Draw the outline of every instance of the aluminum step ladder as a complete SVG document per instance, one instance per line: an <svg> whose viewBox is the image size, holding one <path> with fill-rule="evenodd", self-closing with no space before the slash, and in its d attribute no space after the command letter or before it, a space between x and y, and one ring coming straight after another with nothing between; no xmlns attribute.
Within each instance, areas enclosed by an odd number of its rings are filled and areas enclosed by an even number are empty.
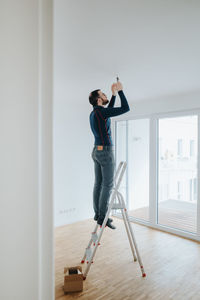
<svg viewBox="0 0 200 300"><path fill-rule="evenodd" d="M134 262L138 260L140 268L142 273L142 277L146 277L146 276L137 245L134 235L132 227L130 223L129 218L125 204L122 194L118 191L124 174L127 166L126 162L120 162L115 175L114 182L115 183L112 192L107 212L102 225L96 225L92 233L91 238L86 249L83 257L81 261L82 265L86 260L87 266L83 274L83 278L86 279L88 273L98 247L100 245L100 241L110 213L112 209L116 210L119 209L121 210L126 230L130 245L134 260ZM100 226L99 235L97 232Z"/></svg>

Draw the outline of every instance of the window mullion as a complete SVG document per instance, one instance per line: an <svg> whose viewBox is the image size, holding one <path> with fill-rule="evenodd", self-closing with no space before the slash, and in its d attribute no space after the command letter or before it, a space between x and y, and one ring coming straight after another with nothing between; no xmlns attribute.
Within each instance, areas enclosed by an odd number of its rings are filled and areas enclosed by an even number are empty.
<svg viewBox="0 0 200 300"><path fill-rule="evenodd" d="M158 188L157 179L157 167L158 163L157 156L157 152L158 142L157 144L158 137L157 118L151 116L150 121L149 144L149 195L149 218L150 224L156 225L157 223L157 192Z"/></svg>
<svg viewBox="0 0 200 300"><path fill-rule="evenodd" d="M198 138L197 155L197 234L200 238L200 112L198 115Z"/></svg>

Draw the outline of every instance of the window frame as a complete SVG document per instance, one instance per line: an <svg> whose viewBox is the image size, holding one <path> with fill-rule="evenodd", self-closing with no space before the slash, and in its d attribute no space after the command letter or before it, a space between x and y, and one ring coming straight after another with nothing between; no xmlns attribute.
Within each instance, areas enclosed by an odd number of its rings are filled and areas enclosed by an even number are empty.
<svg viewBox="0 0 200 300"><path fill-rule="evenodd" d="M116 138L117 122L121 121L125 121L149 118L150 125L149 128L149 187L149 221L138 219L134 217L130 216L130 220L136 223L167 232L191 239L193 240L200 241L200 109L186 109L188 110L183 110L168 112L149 114L140 115L136 115L131 117L123 116L116 118L113 121L112 126L114 126L114 137L115 143L114 152L116 153L117 142ZM165 225L158 224L158 160L159 135L158 128L158 124L160 119L167 118L171 118L185 116L190 116L194 115L197 116L198 123L197 156L197 232L195 233L186 232L186 231L169 227ZM118 212L114 212L113 215L122 218L121 214ZM126 143L126 148L128 148L127 145ZM128 141L125 142L128 143Z"/></svg>

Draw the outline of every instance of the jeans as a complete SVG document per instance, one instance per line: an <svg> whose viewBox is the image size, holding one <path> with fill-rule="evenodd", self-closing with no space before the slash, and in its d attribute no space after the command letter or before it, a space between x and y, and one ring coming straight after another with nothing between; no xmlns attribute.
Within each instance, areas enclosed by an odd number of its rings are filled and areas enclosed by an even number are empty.
<svg viewBox="0 0 200 300"><path fill-rule="evenodd" d="M112 146L104 146L103 150L98 150L96 146L94 146L92 153L92 157L94 162L95 182L94 181L93 196L93 206L95 214L100 218L98 219L104 219L107 211L109 202L110 194L111 194L114 182L114 156Z"/></svg>

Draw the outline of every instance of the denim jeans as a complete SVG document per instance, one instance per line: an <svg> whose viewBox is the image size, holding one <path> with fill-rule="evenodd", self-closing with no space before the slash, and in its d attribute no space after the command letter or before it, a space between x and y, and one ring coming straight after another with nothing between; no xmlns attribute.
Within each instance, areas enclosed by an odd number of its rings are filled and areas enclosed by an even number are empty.
<svg viewBox="0 0 200 300"><path fill-rule="evenodd" d="M92 156L94 163L94 167L95 179L93 191L93 204L94 212L98 215L100 219L104 219L105 216L108 208L109 200L112 189L114 182L114 160L113 147L111 146L104 146L103 150L98 150L96 146L95 145L92 152Z"/></svg>

